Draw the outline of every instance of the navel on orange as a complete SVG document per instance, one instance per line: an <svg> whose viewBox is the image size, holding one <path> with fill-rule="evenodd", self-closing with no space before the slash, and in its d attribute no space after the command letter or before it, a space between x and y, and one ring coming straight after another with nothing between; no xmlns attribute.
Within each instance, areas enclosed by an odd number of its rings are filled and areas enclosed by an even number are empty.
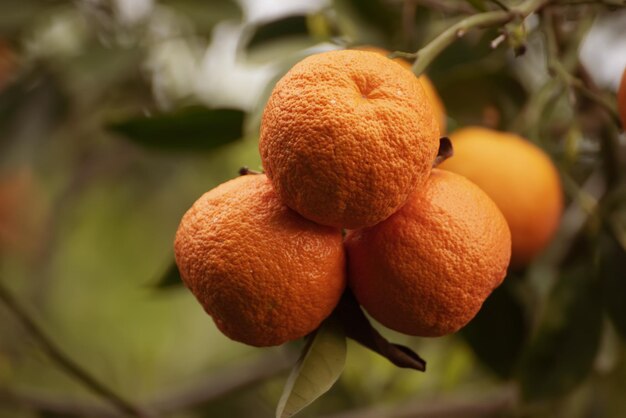
<svg viewBox="0 0 626 418"><path fill-rule="evenodd" d="M357 228L373 225L387 218L404 204L409 195L426 181L438 148L439 132L433 112L424 91L413 75L396 63L376 53L350 50L342 50L313 55L296 64L276 85L266 106L262 120L259 147L264 168L278 195L284 203L305 217L323 225L347 228Z"/></svg>
<svg viewBox="0 0 626 418"><path fill-rule="evenodd" d="M447 131L447 119L445 106L433 83L427 75L423 74L417 77L429 100L438 123L441 135L445 135ZM391 52L382 48L371 46L361 46L354 48L358 50L374 52L385 56L389 56ZM412 72L412 67L409 62L402 58L394 58L393 60L401 65L409 71Z"/></svg>

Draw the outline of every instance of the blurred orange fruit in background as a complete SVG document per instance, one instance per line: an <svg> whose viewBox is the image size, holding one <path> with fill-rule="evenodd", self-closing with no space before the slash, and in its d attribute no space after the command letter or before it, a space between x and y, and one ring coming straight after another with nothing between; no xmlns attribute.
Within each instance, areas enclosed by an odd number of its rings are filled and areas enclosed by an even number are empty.
<svg viewBox="0 0 626 418"><path fill-rule="evenodd" d="M15 54L8 43L0 38L0 91L7 85L15 70L17 66L17 60Z"/></svg>
<svg viewBox="0 0 626 418"><path fill-rule="evenodd" d="M558 227L563 207L563 193L558 172L548 155L540 148L515 134L476 127L467 127L453 132L450 136L454 150L453 157L443 162L439 167L465 176L485 191L498 206L504 215L510 227L512 239L512 264L519 267L527 264L547 246Z"/></svg>

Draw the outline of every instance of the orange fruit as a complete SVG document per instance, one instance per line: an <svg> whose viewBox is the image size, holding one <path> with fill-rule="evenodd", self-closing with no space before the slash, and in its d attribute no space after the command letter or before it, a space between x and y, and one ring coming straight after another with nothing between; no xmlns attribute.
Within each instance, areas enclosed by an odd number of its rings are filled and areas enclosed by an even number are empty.
<svg viewBox="0 0 626 418"><path fill-rule="evenodd" d="M398 64L376 53L350 50L341 50L312 55L298 63L277 83L265 108L262 120L259 147L264 168L282 201L305 217L323 225L352 228L374 225L388 217L403 205L410 194L426 181L438 149L439 134L434 115L423 90L411 75Z"/></svg>
<svg viewBox="0 0 626 418"><path fill-rule="evenodd" d="M410 335L434 337L456 332L473 318L489 295L502 281L506 274L511 248L510 233L504 217L490 198L479 188L464 177L435 168L424 188L414 193L405 206L388 219L373 227L349 232L346 241L349 262L348 275L349 284L359 302L375 320L392 329Z"/></svg>
<svg viewBox="0 0 626 418"><path fill-rule="evenodd" d="M626 67L623 73L617 95L618 105L618 109L621 119L622 123L622 127L626 130Z"/></svg>
<svg viewBox="0 0 626 418"><path fill-rule="evenodd" d="M454 156L441 164L439 168L455 172L466 177L483 189L499 207L508 222L512 237L512 265L519 267L524 266L548 245L559 224L563 206L563 193L558 173L553 163L543 150L530 142L514 134L477 127L468 127L456 131L450 135L454 150Z"/></svg>
<svg viewBox="0 0 626 418"><path fill-rule="evenodd" d="M7 42L1 39L0 40L0 91L6 86L13 75L17 65L16 57L13 51Z"/></svg>
<svg viewBox="0 0 626 418"><path fill-rule="evenodd" d="M444 136L447 131L447 119L445 106L434 85L430 79L424 74L417 77L421 85L429 100L439 125L440 134ZM354 49L378 53L387 57L391 52L382 48L371 46L359 46ZM394 58L393 60L401 65L412 73L412 65L406 60L402 58Z"/></svg>
<svg viewBox="0 0 626 418"><path fill-rule="evenodd" d="M23 166L0 172L0 253L5 252L35 253L38 241L37 208L42 207L42 202L35 198L38 194L35 185L33 173L30 167Z"/></svg>
<svg viewBox="0 0 626 418"><path fill-rule="evenodd" d="M345 286L345 261L341 231L306 220L280 202L265 175L247 175L227 182L206 193L198 199L182 218L175 240L175 257L182 279L223 333L231 339L255 346L273 346L302 337L315 330L332 311L339 300Z"/></svg>

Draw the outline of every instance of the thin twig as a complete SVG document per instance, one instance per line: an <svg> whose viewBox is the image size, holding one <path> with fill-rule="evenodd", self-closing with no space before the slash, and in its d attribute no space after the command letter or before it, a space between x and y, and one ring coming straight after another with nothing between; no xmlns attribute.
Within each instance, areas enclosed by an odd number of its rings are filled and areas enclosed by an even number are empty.
<svg viewBox="0 0 626 418"><path fill-rule="evenodd" d="M546 42L548 69L558 77L568 88L577 90L582 96L595 103L608 112L611 117L618 126L620 125L620 117L613 103L600 94L592 90L580 79L571 74L564 66L559 58L559 53L551 15L550 13L545 13L542 17L542 27Z"/></svg>
<svg viewBox="0 0 626 418"><path fill-rule="evenodd" d="M69 375L73 377L87 388L117 408L120 412L134 416L145 417L150 415L140 408L116 393L80 366L59 348L20 304L4 284L0 280L0 299L20 322L34 340L38 343L41 348L49 357L54 362Z"/></svg>
<svg viewBox="0 0 626 418"><path fill-rule="evenodd" d="M298 356L287 353L283 355L273 352L257 359L238 363L213 372L208 376L189 384L170 388L162 393L152 397L151 401L145 401L145 407L156 416L167 415L173 412L193 409L250 387L265 380L287 372L295 362ZM7 403L25 406L39 412L48 413L65 416L78 417L88 416L102 418L113 418L126 416L126 413L121 413L116 409L103 405L34 391L16 390L0 387L0 404Z"/></svg>
<svg viewBox="0 0 626 418"><path fill-rule="evenodd" d="M437 56L458 39L463 37L470 29L497 26L505 24L517 18L524 18L547 4L551 0L527 0L516 7L509 10L490 11L476 14L468 17L461 20L444 31L432 41L412 55L415 60L413 67L413 71L416 75L420 75L430 64Z"/></svg>

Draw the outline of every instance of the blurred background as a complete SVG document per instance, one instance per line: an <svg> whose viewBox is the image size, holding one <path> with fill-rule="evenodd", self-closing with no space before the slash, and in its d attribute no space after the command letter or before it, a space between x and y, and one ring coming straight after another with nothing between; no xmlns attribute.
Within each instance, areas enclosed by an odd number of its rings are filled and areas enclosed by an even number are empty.
<svg viewBox="0 0 626 418"><path fill-rule="evenodd" d="M257 146L260 115L275 81L304 55L362 44L413 52L461 17L500 6L490 1L339 0L20 0L0 0L0 281L23 310L67 357L121 396L163 417L271 417L301 343L268 349L251 348L224 338L179 280L173 267L172 239L182 214L203 192L236 175L240 166L261 169ZM473 30L442 53L427 70L446 106L448 131L471 124L518 132L548 151L561 173L567 206L558 232L548 249L524 269L513 271L472 323L460 334L435 339L411 338L380 329L390 340L410 346L429 362L426 374L397 368L383 358L350 341L346 369L334 388L303 412L302 417L456 417L460 416L573 417L626 417L626 189L623 184L625 137L606 109L548 71L546 53L584 81L588 89L614 107L617 87L626 62L626 11L614 2L559 2L575 4L552 11L560 31L558 56L548 50L536 16L527 18L518 37L492 48L499 29ZM116 407L80 384L5 302L0 304L0 417L119 416Z"/></svg>

